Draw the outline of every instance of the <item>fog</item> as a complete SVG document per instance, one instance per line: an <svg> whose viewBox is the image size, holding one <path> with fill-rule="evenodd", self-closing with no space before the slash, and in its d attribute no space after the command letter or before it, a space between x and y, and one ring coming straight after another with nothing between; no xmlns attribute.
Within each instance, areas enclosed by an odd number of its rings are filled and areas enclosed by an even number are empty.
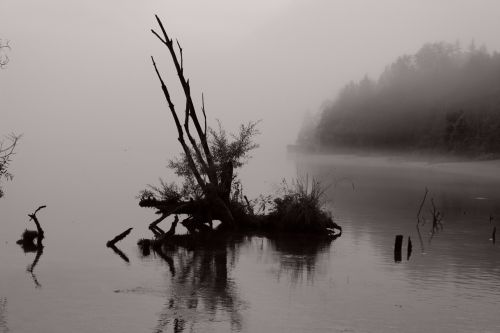
<svg viewBox="0 0 500 333"><path fill-rule="evenodd" d="M150 55L154 55L172 91L179 88L166 50L148 30L155 27L154 13L162 17L170 34L179 40L184 49L184 61L194 97L204 93L210 125L219 118L229 131L244 121L262 119L260 145L245 173L250 177L267 181L278 180L283 170L270 171L265 176L262 170L270 156L284 156L286 143L294 142L305 111L317 112L324 101L333 98L345 83L366 75L377 77L388 62L402 54L413 53L426 42L439 40L484 43L491 49L500 49L498 15L500 4L496 1L415 1L411 3L398 1L254 1L250 2L220 1L203 2L165 1L134 2L130 1L110 1L104 2L47 0L43 2L0 0L0 37L10 40L9 64L0 74L0 133L24 133L12 170L16 177L14 182L5 185L6 195L15 198L23 197L23 207L31 207L44 198L47 191L71 194L81 201L90 198L77 193L90 189L112 196L119 192L133 203L133 197L142 186L167 173L165 161L179 151L173 125L150 62Z"/></svg>

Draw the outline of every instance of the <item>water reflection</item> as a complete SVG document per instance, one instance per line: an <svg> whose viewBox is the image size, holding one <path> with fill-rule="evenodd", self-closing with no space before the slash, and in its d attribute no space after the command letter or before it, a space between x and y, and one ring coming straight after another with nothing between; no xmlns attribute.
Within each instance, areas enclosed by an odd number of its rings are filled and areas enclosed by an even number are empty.
<svg viewBox="0 0 500 333"><path fill-rule="evenodd" d="M24 253L36 253L32 263L26 267L26 271L30 274L32 278L36 288L40 288L41 286L35 273L34 272L35 267L38 265L40 259L43 254L44 247L39 239L38 239L36 243L32 240L26 242L26 237L23 236L21 240L17 242L21 247ZM30 231L26 230L25 233Z"/></svg>
<svg viewBox="0 0 500 333"><path fill-rule="evenodd" d="M275 275L279 280L285 273L292 284L297 284L303 281L304 276L307 282L314 282L314 278L319 264L322 260L324 255L328 253L333 240L321 237L299 235L295 236L289 235L282 235L269 238L260 238L261 246L257 248L259 249L261 255L266 256L271 255L273 260L279 263L279 269L275 271Z"/></svg>
<svg viewBox="0 0 500 333"><path fill-rule="evenodd" d="M188 249L180 247L153 247L149 250L145 250L144 244L140 245L142 258L146 258L149 252L162 259L169 267L171 282L164 307L160 312L157 324L153 331L155 333L171 331L177 332L192 331L200 324L210 322L229 321L230 331L240 331L242 327L242 319L240 310L244 305L237 292L235 284L230 274L235 265L237 248L242 238L226 242L222 242L204 246L200 248Z"/></svg>
<svg viewBox="0 0 500 333"><path fill-rule="evenodd" d="M112 249L115 254L116 254L129 265L130 261L127 255L121 250L114 245L110 245L112 246L107 246Z"/></svg>
<svg viewBox="0 0 500 333"><path fill-rule="evenodd" d="M295 284L300 283L305 276L308 281L312 281L317 270L316 266L321 255L328 253L332 240L314 236L304 237L286 235L270 238L258 236L235 236L231 239L192 248L185 248L177 246L168 246L156 247L143 240L139 243L140 258L156 257L169 267L169 285L163 309L159 313L158 320L153 332L157 333L171 331L177 332L206 330L208 325L216 325L216 331L241 331L244 327L242 312L248 309L249 303L242 298L237 286L241 281L234 278L234 272L237 268L239 259L253 257L252 253L265 260L279 266L278 271L272 271L279 280L284 273ZM238 270L240 279L248 279L248 272Z"/></svg>

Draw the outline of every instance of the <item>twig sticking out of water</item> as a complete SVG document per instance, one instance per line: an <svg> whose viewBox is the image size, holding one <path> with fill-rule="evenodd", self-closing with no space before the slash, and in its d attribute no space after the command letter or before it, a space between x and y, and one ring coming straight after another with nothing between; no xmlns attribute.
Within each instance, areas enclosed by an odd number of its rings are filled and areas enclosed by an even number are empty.
<svg viewBox="0 0 500 333"><path fill-rule="evenodd" d="M38 238L40 242L44 237L44 232L36 216L37 213L42 209L48 207L45 205L41 205L43 206L39 206L32 214L28 214L28 215L30 218L31 221L32 219L37 228L38 234Z"/></svg>
<svg viewBox="0 0 500 333"><path fill-rule="evenodd" d="M115 246L116 243L124 239L130 233L133 228L130 228L116 236L111 240L106 243L107 247L110 247Z"/></svg>

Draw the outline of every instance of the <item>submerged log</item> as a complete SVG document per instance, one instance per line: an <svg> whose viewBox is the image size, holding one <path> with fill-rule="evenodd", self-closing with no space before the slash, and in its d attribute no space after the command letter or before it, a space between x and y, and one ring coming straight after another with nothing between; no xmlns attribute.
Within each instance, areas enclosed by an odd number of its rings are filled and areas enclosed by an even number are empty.
<svg viewBox="0 0 500 333"><path fill-rule="evenodd" d="M133 228L130 228L116 236L111 240L106 243L107 248L108 247L112 247L115 246L116 243L122 240L128 235L130 234L130 233Z"/></svg>

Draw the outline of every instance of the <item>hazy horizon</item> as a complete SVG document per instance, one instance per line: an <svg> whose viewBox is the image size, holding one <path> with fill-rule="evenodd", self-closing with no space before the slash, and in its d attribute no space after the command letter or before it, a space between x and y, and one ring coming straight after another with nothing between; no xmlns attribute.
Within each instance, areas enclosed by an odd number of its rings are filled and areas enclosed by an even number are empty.
<svg viewBox="0 0 500 333"><path fill-rule="evenodd" d="M223 1L196 4L179 1L156 1L138 4L129 1L104 3L51 0L35 3L0 0L0 37L9 40L12 47L9 66L0 72L1 117L0 134L23 133L24 137L12 167L17 180L6 185L7 193L18 185L21 189L46 188L59 182L54 179L65 175L69 179L83 175L90 177L98 173L119 168L137 184L128 189L133 197L136 188L166 174L165 162L179 151L173 124L150 61L150 56L154 55L173 93L179 87L167 51L149 31L156 26L154 13L162 18L170 35L183 45L185 68L192 85L193 95L199 98L204 92L209 123L213 126L218 118L230 132L241 122L262 119L259 149L254 152L254 159L245 172L257 174L268 157L284 154L286 144L294 141L306 112L317 113L324 101L333 99L340 88L351 80L360 80L365 74L375 79L398 55L416 52L425 42L460 40L465 47L473 38L477 45L486 44L490 50L500 50L500 41L495 37L500 23L497 19L500 4L494 1L399 2L327 1L306 2L296 1L259 1L250 3ZM175 103L182 104L182 98L177 98Z"/></svg>

